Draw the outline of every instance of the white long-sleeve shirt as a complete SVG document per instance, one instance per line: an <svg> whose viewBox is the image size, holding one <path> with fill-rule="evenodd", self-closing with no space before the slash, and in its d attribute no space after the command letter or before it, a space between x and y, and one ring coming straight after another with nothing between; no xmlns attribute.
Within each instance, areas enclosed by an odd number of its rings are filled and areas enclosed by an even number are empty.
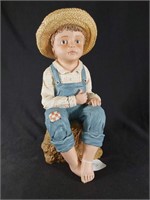
<svg viewBox="0 0 150 200"><path fill-rule="evenodd" d="M65 96L55 96L55 85L54 80L50 67L47 67L43 73L43 79L42 86L41 90L42 102L41 102L44 108L47 109L54 107L58 107L65 108L72 107L77 105L75 96L69 96L69 98ZM79 63L79 64L72 72L68 71L61 66L56 60L55 62L54 60L53 65L58 71L61 82L62 83L75 83L83 81L81 75L83 64L80 60ZM92 92L92 83L90 73L86 66L84 65L86 76L86 91L89 99L94 98L92 97L100 98L98 95Z"/></svg>

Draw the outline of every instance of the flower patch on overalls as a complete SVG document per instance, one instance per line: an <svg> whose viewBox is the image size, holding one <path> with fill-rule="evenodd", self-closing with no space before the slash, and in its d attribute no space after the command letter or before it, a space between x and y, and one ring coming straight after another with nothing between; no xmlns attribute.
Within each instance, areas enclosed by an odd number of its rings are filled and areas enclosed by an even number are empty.
<svg viewBox="0 0 150 200"><path fill-rule="evenodd" d="M53 122L57 121L57 120L61 119L61 114L57 111L53 111L55 112L52 112L49 116L50 121Z"/></svg>

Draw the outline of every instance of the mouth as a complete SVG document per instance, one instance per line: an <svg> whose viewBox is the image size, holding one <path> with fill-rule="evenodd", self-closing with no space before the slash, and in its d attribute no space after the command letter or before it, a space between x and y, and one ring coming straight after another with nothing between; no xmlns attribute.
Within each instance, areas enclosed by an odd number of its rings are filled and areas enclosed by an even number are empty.
<svg viewBox="0 0 150 200"><path fill-rule="evenodd" d="M67 53L73 55L76 54L78 53L75 51L70 51Z"/></svg>

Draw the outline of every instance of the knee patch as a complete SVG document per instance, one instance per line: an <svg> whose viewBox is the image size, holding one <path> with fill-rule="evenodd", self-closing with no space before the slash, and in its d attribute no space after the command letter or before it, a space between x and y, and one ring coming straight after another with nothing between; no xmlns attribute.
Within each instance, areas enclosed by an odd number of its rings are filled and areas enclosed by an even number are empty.
<svg viewBox="0 0 150 200"><path fill-rule="evenodd" d="M49 116L50 121L53 122L57 121L57 120L61 119L61 115L60 112L56 111L52 112L51 112Z"/></svg>

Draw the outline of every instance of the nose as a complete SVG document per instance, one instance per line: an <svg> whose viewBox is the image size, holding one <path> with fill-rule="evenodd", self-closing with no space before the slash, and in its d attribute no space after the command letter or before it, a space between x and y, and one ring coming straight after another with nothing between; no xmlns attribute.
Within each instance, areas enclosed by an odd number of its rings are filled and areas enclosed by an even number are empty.
<svg viewBox="0 0 150 200"><path fill-rule="evenodd" d="M75 44L74 41L70 41L69 43L69 47L73 48L74 46L75 48Z"/></svg>

